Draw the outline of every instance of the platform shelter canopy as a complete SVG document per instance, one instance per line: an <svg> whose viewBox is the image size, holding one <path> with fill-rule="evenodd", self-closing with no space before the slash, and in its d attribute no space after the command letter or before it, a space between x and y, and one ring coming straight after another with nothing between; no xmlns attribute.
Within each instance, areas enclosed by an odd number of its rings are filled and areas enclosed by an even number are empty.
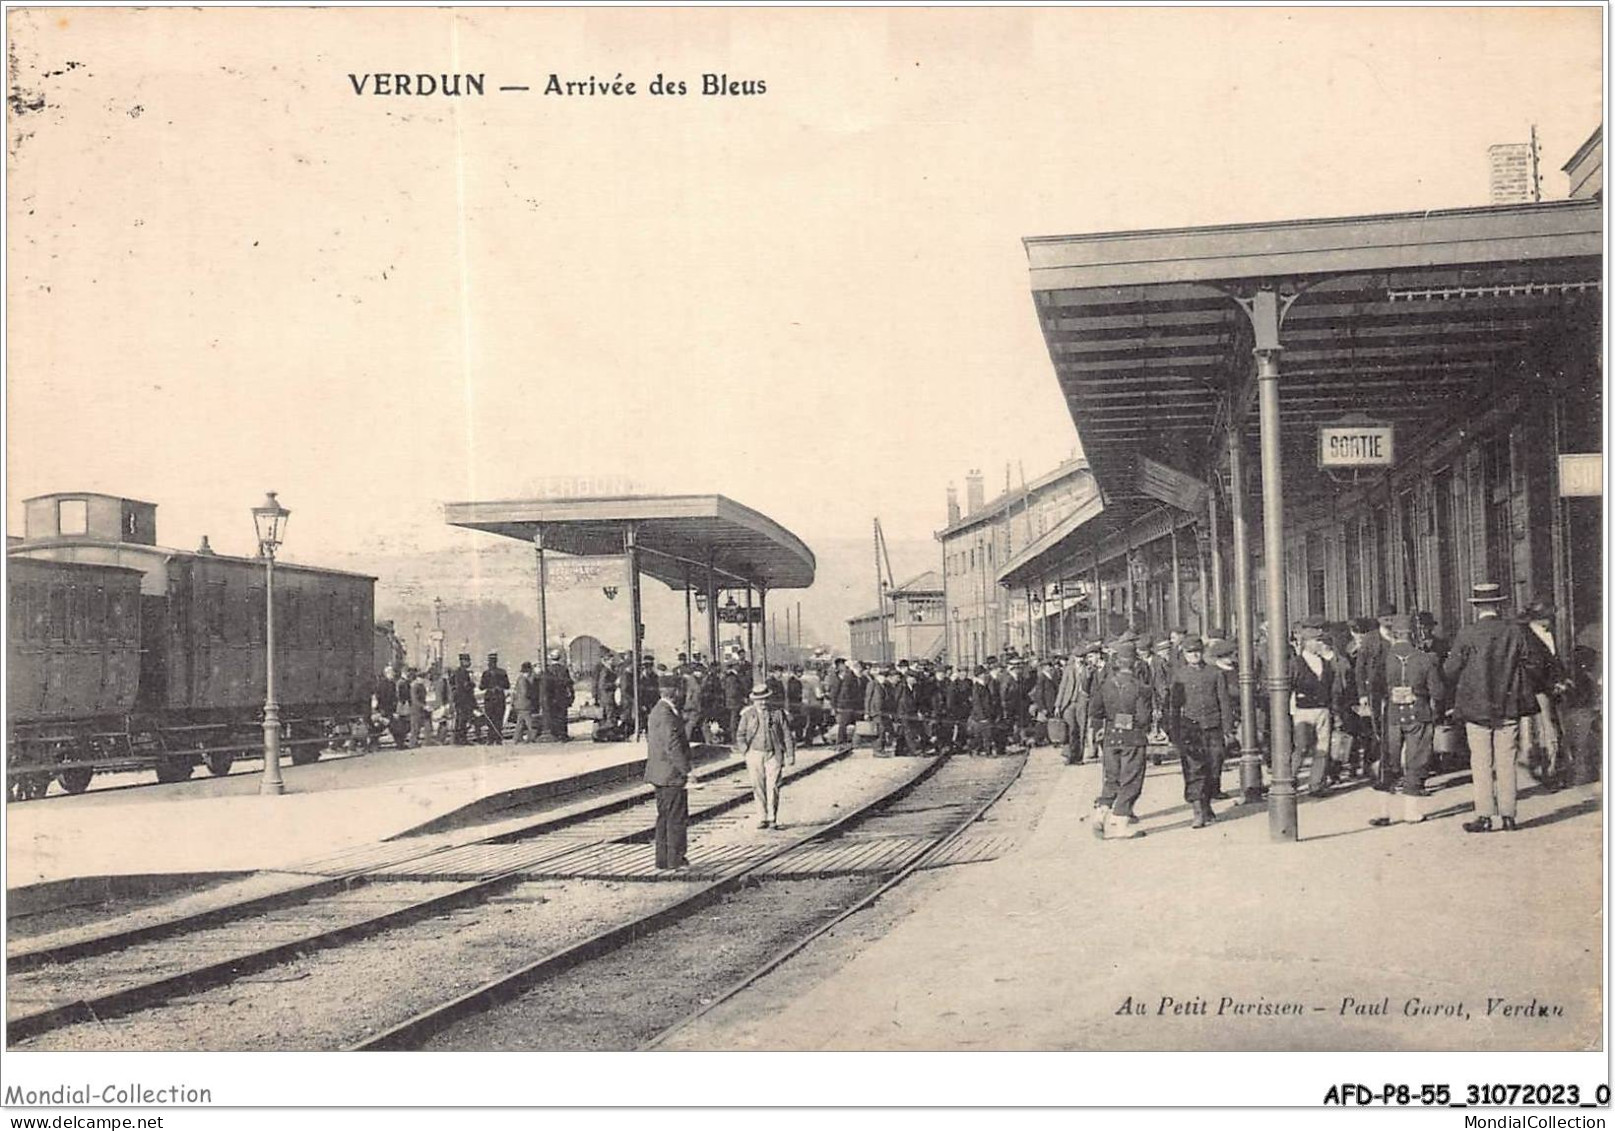
<svg viewBox="0 0 1615 1131"><path fill-rule="evenodd" d="M451 525L489 532L531 543L542 529L544 550L582 556L611 556L624 554L628 529L633 528L642 572L676 589L704 584L709 565L721 588L800 589L813 585L817 560L805 544L795 535L765 515L721 495L672 495L458 502L445 504L445 520Z"/></svg>
<svg viewBox="0 0 1615 1131"><path fill-rule="evenodd" d="M1148 490L1148 460L1206 479L1224 456L1222 435L1229 425L1255 450L1253 330L1239 301L1271 289L1287 307L1278 341L1282 348L1280 391L1285 490L1291 501L1327 489L1317 470L1318 426L1356 413L1393 425L1400 445L1491 394L1499 382L1547 380L1555 367L1540 345L1597 328L1602 306L1602 203L1595 199L1346 218L1028 238L1025 242L1035 307L1056 374L1106 506L1107 526L1158 506Z"/></svg>

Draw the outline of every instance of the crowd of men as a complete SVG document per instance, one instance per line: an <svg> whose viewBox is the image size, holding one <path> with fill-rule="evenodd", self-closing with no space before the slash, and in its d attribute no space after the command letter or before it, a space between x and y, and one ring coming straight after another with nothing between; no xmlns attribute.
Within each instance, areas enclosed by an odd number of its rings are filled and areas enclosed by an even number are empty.
<svg viewBox="0 0 1615 1131"><path fill-rule="evenodd" d="M554 650L542 668L523 660L514 683L494 652L488 655L485 669L480 674L473 671L471 654L460 653L457 667L438 673L408 666L400 673L389 665L378 679L372 694L372 712L362 741L372 747L387 733L399 748L439 744L502 743L508 726L514 742L570 741L568 722L575 696L574 681L560 651Z"/></svg>
<svg viewBox="0 0 1615 1131"><path fill-rule="evenodd" d="M675 714L682 743L758 746L759 717L777 718L780 736L763 726L767 749L868 740L876 757L964 753L987 758L1042 745L1058 746L1066 763L1103 762L1094 828L1108 840L1140 836L1133 807L1142 789L1147 753L1159 762L1175 753L1195 829L1215 822L1230 747L1239 750L1240 696L1237 641L1217 629L1196 635L1177 627L1159 639L1129 631L1055 655L1018 655L1014 647L971 667L917 660L876 666L842 658L815 664L755 664L742 650L715 664L680 653L671 668L646 652L636 673L631 656L604 651L592 677L596 739L615 740L647 732L653 706ZM1385 800L1372 825L1421 820L1427 779L1465 744L1473 773L1476 816L1463 827L1472 832L1515 829L1518 759L1550 790L1569 783L1573 772L1560 721L1564 708L1597 701L1593 663L1568 655L1553 636L1554 608L1542 599L1509 618L1499 586L1482 583L1470 595L1476 618L1449 640L1431 616L1383 606L1376 615L1333 624L1314 616L1289 626L1289 710L1294 761L1309 797L1325 797L1343 778L1369 778ZM458 667L431 680L420 670L386 671L375 688L371 738L390 730L399 746L446 740L500 742L508 724L516 741L567 740L575 684L560 652L540 669L524 661L514 684L492 654L479 678L463 653ZM1255 669L1250 741L1269 761L1265 625L1258 624L1252 650ZM759 820L776 821L778 779L758 770ZM668 846L667 859L682 859L682 846Z"/></svg>

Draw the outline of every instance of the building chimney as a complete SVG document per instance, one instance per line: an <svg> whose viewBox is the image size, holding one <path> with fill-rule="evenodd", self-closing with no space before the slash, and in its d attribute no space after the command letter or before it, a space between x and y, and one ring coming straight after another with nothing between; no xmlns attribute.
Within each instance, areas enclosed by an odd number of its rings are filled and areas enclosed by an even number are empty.
<svg viewBox="0 0 1615 1131"><path fill-rule="evenodd" d="M204 534L196 552L198 556L216 556L215 552L211 547L208 536Z"/></svg>
<svg viewBox="0 0 1615 1131"><path fill-rule="evenodd" d="M950 482L947 488L947 526L957 525L961 518L961 514L957 490Z"/></svg>
<svg viewBox="0 0 1615 1131"><path fill-rule="evenodd" d="M966 514L974 514L982 510L985 504L984 485L984 479L982 473L979 469L973 469L966 475Z"/></svg>

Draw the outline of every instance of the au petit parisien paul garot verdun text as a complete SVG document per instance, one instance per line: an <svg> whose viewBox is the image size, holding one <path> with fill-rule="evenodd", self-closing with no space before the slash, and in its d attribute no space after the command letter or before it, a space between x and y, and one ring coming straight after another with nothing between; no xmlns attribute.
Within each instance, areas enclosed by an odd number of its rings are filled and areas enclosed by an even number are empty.
<svg viewBox="0 0 1615 1131"><path fill-rule="evenodd" d="M492 83L485 73L390 72L347 73L346 78L355 96L473 97L496 93L536 93L543 96L576 99L605 99L639 97L747 97L767 94L767 84L765 79L735 76L725 72L708 72L692 78L675 77L658 72L648 80L617 73L602 75L568 76L551 72L539 81Z"/></svg>

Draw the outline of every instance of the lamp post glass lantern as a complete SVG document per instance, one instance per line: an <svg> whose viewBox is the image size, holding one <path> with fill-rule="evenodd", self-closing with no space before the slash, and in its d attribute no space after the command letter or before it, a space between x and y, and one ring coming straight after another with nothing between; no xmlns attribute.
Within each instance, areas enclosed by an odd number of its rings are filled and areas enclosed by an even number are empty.
<svg viewBox="0 0 1615 1131"><path fill-rule="evenodd" d="M260 557L264 559L266 568L266 696L263 718L264 748L264 768L260 794L277 795L285 793L279 760L281 731L275 681L274 614L274 565L276 551L283 541L285 528L290 512L279 504L275 492L268 492L264 503L252 509Z"/></svg>

